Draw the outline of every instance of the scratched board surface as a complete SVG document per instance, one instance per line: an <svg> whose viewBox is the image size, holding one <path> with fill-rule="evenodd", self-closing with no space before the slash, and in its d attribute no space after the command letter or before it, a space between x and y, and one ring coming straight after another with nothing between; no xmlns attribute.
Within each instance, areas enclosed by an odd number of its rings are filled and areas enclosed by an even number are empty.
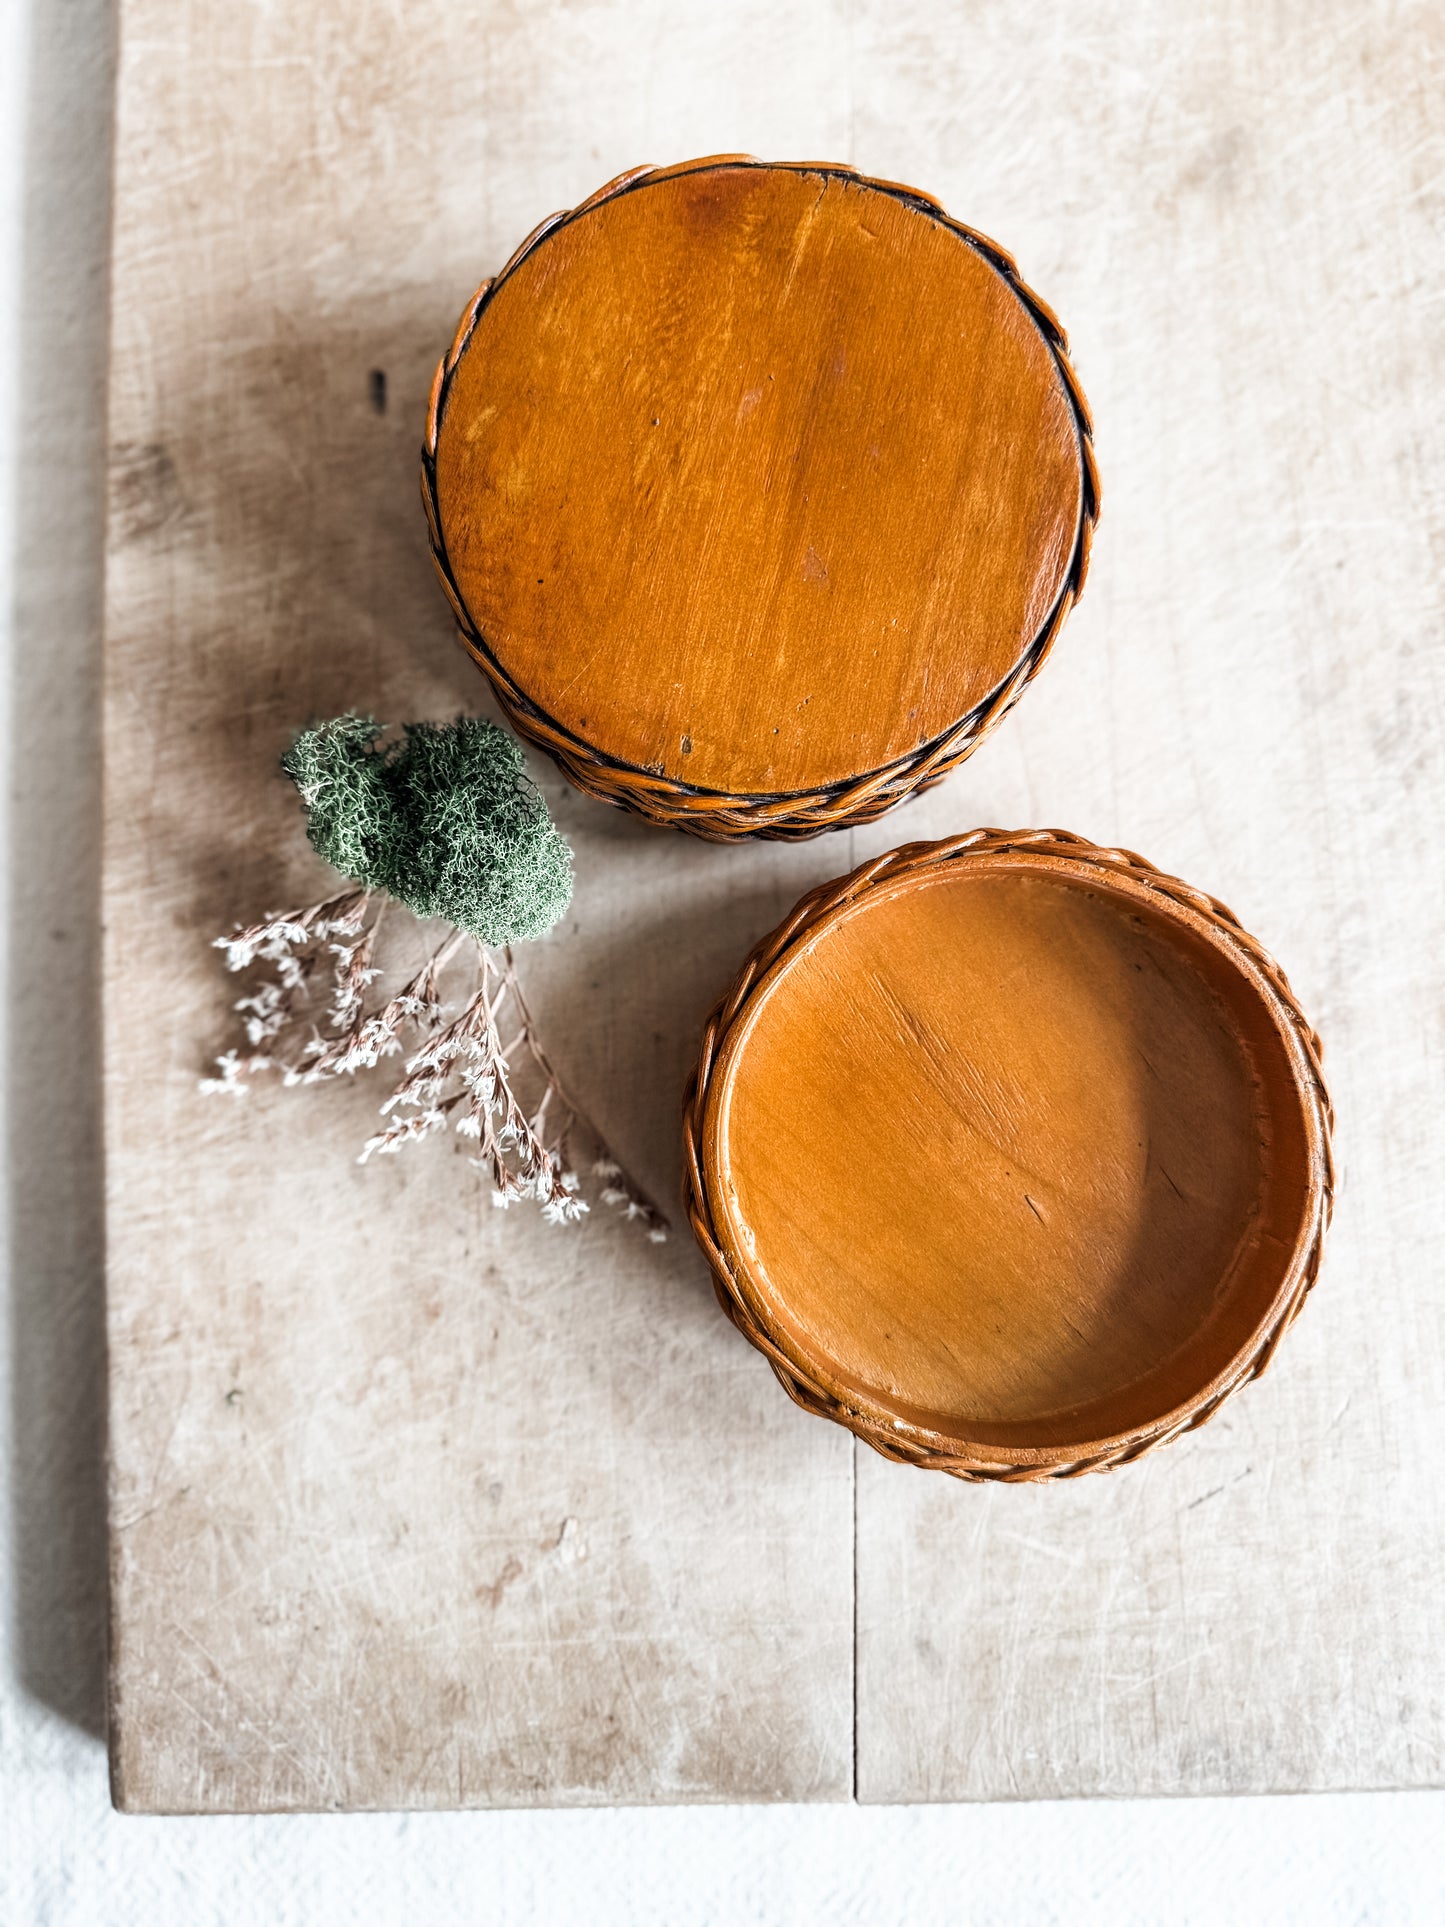
<svg viewBox="0 0 1445 1927"><path fill-rule="evenodd" d="M377 7L123 0L111 405L106 856L113 1769L119 1802L140 1811L737 1799L937 1799L1434 1784L1445 1778L1439 1570L1445 1539L1445 1286L1435 1222L1445 1187L1440 1000L1445 884L1432 836L1445 802L1442 463L1435 418L1444 29L1429 6L993 7L857 0L699 10L644 4ZM365 1085L206 1101L195 1080L227 1038L231 994L208 938L324 881L275 760L296 723L353 704L395 719L486 707L431 578L414 472L429 379L463 301L538 220L636 162L731 150L842 161L921 186L1005 245L1064 319L1097 420L1105 499L1092 582L1049 668L993 742L936 793L877 825L794 848L715 849L640 827L538 772L578 856L574 911L520 962L549 1045L628 1163L669 1203L677 1191L679 1093L706 1009L740 957L806 887L895 842L985 823L1058 825L1129 846L1223 897L1279 955L1328 1044L1344 1178L1322 1285L1270 1374L1203 1431L1125 1472L1051 1487L979 1490L889 1464L791 1406L720 1314L686 1235L654 1247L607 1213L572 1231L494 1210L461 1149L436 1144L357 1169L379 1094ZM877 1183L905 1152L881 1119Z"/></svg>

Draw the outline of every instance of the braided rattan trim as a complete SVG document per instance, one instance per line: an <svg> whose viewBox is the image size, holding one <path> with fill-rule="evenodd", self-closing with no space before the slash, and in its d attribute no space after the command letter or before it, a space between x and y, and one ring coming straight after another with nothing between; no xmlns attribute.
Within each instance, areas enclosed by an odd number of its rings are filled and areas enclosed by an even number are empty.
<svg viewBox="0 0 1445 1927"><path fill-rule="evenodd" d="M490 296L543 238L559 225L642 183L716 167L770 165L747 155L723 155L662 169L642 167L620 176L572 211L555 213L533 230L494 279L483 283L462 315L453 342L438 367L432 388L421 464L421 488L433 558L466 650L490 681L501 707L516 731L552 757L575 786L600 800L625 808L662 827L676 827L712 842L752 837L800 841L837 827L866 823L937 782L970 756L1005 716L1043 665L1084 586L1100 499L1091 414L1068 357L1067 336L1051 310L1023 281L1011 256L987 237L948 216L933 197L895 183L871 180L842 163L787 163L798 170L853 177L915 205L957 232L1003 276L1039 328L1060 374L1077 426L1082 469L1081 514L1069 570L1059 597L1039 633L1008 675L975 708L935 739L889 765L818 790L780 795L753 795L703 790L605 756L540 710L499 663L467 611L445 549L437 494L436 455L439 430L453 373Z"/></svg>
<svg viewBox="0 0 1445 1927"><path fill-rule="evenodd" d="M714 1274L715 1291L723 1310L743 1335L766 1356L786 1393L806 1411L839 1422L889 1459L943 1471L968 1482L1037 1482L1114 1469L1203 1424L1235 1390L1265 1370L1316 1281L1333 1204L1335 1174L1331 1140L1335 1112L1323 1077L1321 1040L1306 1021L1282 970L1226 906L1125 850L1104 849L1065 831L979 829L952 838L898 848L805 895L783 923L756 947L705 1027L699 1061L688 1086L684 1115L685 1190L689 1222ZM1263 974L1300 1043L1320 1128L1323 1168L1318 1209L1293 1288L1274 1318L1222 1384L1154 1430L1113 1441L1103 1450L1077 1460L1017 1463L960 1455L935 1436L897 1425L845 1402L817 1382L777 1345L755 1314L718 1241L702 1169L704 1119L711 1078L727 1033L771 968L823 918L877 886L966 857L1028 851L1062 857L1126 875L1160 897L1193 911L1224 932Z"/></svg>

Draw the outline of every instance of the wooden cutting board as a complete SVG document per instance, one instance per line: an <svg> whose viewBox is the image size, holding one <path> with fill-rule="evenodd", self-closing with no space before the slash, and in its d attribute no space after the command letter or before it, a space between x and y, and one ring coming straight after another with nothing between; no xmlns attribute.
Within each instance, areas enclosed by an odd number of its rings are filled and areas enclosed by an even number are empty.
<svg viewBox="0 0 1445 1927"><path fill-rule="evenodd" d="M369 9L123 0L113 304L105 873L114 1779L119 1804L140 1811L709 1800L941 1799L1423 1785L1445 1778L1438 1571L1445 1548L1445 1290L1436 1227L1445 1181L1438 982L1445 886L1432 839L1445 800L1440 615L1445 485L1433 416L1441 142L1428 79L1445 31L1429 9L1219 3L1187 24L1144 4L1068 19L1040 5L949 13L923 1ZM569 1232L494 1210L459 1150L437 1144L358 1170L376 1091L261 1092L230 1110L196 1093L234 995L208 939L320 880L276 759L295 724L352 704L398 719L486 706L431 577L415 474L429 381L464 300L540 218L637 162L735 150L840 160L923 187L1009 249L1064 320L1097 417L1105 506L1089 590L1039 686L972 764L904 813L809 844L715 849L623 819L541 773L578 858L574 913L521 961L551 1049L650 1189L676 1196L680 1093L706 1011L742 956L805 888L894 843L986 823L1053 823L1126 845L1221 896L1279 956L1328 1044L1344 1176L1322 1284L1270 1374L1203 1431L1130 1470L1061 1487L979 1490L890 1464L793 1408L713 1304L702 1262L681 1232L657 1248L605 1215Z"/></svg>

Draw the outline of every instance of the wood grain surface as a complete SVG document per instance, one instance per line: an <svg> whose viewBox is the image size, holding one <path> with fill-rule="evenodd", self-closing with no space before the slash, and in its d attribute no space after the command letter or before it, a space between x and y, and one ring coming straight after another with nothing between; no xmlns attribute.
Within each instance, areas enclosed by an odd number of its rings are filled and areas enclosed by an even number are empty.
<svg viewBox="0 0 1445 1927"><path fill-rule="evenodd" d="M1440 1560L1445 1549L1445 1297L1437 1222L1445 1181L1438 959L1445 947L1445 884L1430 836L1445 800L1439 629L1445 522L1437 414L1441 21L1426 5L1220 1L1189 15L1119 0L1089 11L823 0L702 11L641 4L334 9L123 0L112 379L105 860L115 1787L136 1810L806 1797L990 1798L1428 1784L1442 1779ZM464 302L537 220L638 161L733 151L826 156L920 184L1011 249L1068 321L1110 488L1089 590L1047 675L971 765L887 823L801 845L712 849L601 810L538 767L579 859L575 915L520 960L553 1054L654 1192L676 1195L679 1097L711 1001L802 890L897 842L992 822L1059 823L1134 849L1222 897L1282 960L1328 1046L1343 1169L1326 1273L1273 1371L1200 1432L1118 1477L982 1491L892 1465L788 1405L761 1360L721 1319L685 1234L656 1250L601 1217L570 1239L491 1211L464 1160L436 1149L357 1171L371 1092L259 1093L245 1112L203 1108L194 1079L230 1031L211 933L305 892L317 873L274 759L298 720L359 702L395 719L477 706L478 677L454 646L416 501L416 460L432 375Z"/></svg>
<svg viewBox="0 0 1445 1927"><path fill-rule="evenodd" d="M1276 967L1218 905L1132 856L1051 832L982 832L904 848L807 897L751 957L709 1025L687 1117L690 1215L730 1316L768 1354L793 1397L895 1457L973 1478L1056 1478L1115 1468L1202 1422L1269 1361L1316 1279L1334 1187L1317 1040Z"/></svg>
<svg viewBox="0 0 1445 1927"><path fill-rule="evenodd" d="M625 180L546 232L483 295L440 401L435 468L439 532L459 597L491 660L541 715L602 758L694 788L762 797L827 789L895 763L953 728L1009 676L1051 620L1076 556L1085 505L1085 445L1069 386L1038 314L985 248L920 198L837 170L722 163Z"/></svg>

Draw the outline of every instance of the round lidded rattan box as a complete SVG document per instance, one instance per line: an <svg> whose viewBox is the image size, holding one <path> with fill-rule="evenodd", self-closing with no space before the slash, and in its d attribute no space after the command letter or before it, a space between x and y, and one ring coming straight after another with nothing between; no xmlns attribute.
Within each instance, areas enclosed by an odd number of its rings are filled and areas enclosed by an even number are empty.
<svg viewBox="0 0 1445 1927"><path fill-rule="evenodd" d="M435 380L423 459L423 487L435 560L465 641L518 730L549 752L580 788L657 821L721 841L748 835L794 838L869 819L935 781L972 751L1041 665L1083 585L1098 497L1089 418L1058 324L997 246L951 219L927 196L832 165L771 165L729 156L622 176L575 210L544 222L470 304Z"/></svg>
<svg viewBox="0 0 1445 1927"><path fill-rule="evenodd" d="M1278 967L1221 904L1132 856L1056 831L978 831L941 842L905 846L810 894L749 959L708 1026L686 1113L690 1214L726 1311L804 1408L842 1423L886 1455L975 1480L1041 1480L1112 1468L1204 1421L1237 1386L1263 1370L1314 1281L1332 1204L1331 1113L1317 1042Z"/></svg>

